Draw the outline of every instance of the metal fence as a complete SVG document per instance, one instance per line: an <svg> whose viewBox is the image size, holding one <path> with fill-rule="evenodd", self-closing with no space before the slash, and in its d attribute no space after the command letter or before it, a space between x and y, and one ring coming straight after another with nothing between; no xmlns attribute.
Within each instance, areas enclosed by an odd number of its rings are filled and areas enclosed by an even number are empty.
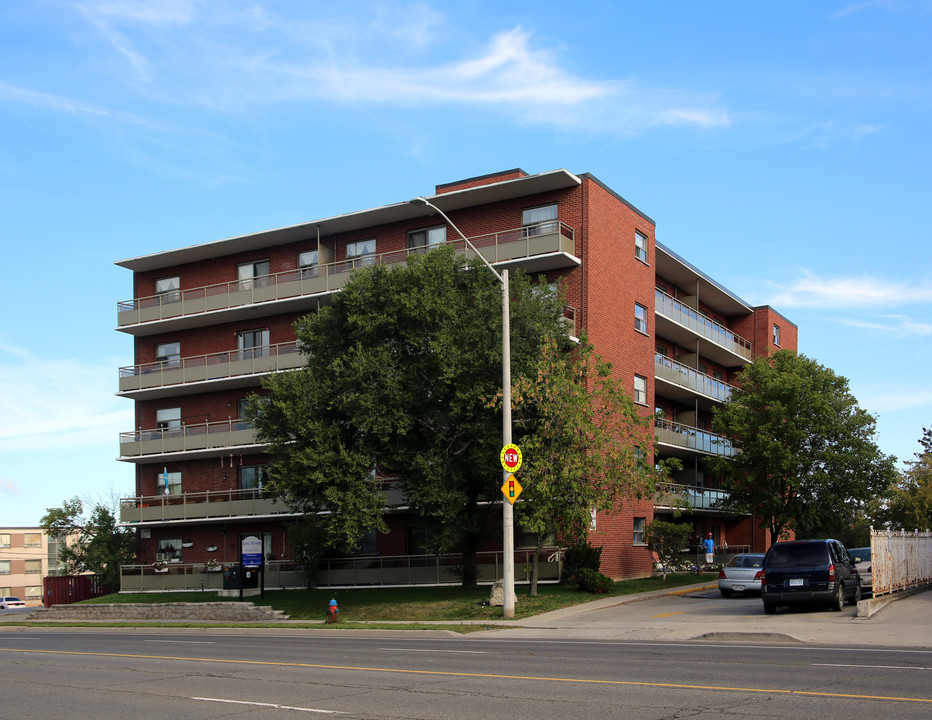
<svg viewBox="0 0 932 720"><path fill-rule="evenodd" d="M900 591L932 583L932 531L875 530L871 528L871 534L873 595L876 596Z"/></svg>

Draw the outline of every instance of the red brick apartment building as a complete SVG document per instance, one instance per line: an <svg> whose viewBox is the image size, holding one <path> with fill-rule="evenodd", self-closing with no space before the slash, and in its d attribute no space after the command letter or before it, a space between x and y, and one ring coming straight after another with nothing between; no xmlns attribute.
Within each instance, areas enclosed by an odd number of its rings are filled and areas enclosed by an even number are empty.
<svg viewBox="0 0 932 720"><path fill-rule="evenodd" d="M217 586L220 577L209 572L238 562L241 537L260 536L267 559L269 585L302 584L288 566L287 507L261 487L264 449L242 417L243 402L268 374L301 367L292 323L330 301L355 267L404 261L409 249L462 240L429 206L406 201L291 226L128 259L117 263L133 272L133 299L118 304L118 329L135 337L135 365L120 369L119 394L136 401L136 428L120 435L120 461L136 464L136 495L121 502L121 522L139 530L139 566L124 569L123 589ZM752 307L655 239L655 222L593 176L560 170L529 175L518 169L439 186L428 200L443 211L496 268L522 269L567 284L567 320L586 330L598 353L612 365L646 415L656 415L657 455L680 457L684 466L675 479L684 486L697 533L712 532L718 544L761 551L768 544L764 528L751 517L730 517L715 509L719 481L704 470L707 457L734 452L728 441L709 432L711 411L728 397L736 372L753 358L779 348L797 349L797 327L770 307ZM418 555L403 514L392 514L390 534L364 539L359 556L324 565L317 583L335 585L442 580L442 561ZM595 517L591 543L603 546L603 573L616 578L648 575L653 561L643 541L646 521L673 513L665 497L629 502L618 514ZM479 580L495 580L501 551L490 553ZM519 532L515 543L520 564L524 545Z"/></svg>

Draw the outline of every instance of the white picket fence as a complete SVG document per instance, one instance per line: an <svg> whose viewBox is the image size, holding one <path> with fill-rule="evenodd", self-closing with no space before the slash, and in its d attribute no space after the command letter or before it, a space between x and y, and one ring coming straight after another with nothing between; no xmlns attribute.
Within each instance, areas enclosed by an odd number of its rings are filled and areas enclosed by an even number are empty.
<svg viewBox="0 0 932 720"><path fill-rule="evenodd" d="M875 530L872 527L871 532L873 596L896 592L932 583L932 531Z"/></svg>

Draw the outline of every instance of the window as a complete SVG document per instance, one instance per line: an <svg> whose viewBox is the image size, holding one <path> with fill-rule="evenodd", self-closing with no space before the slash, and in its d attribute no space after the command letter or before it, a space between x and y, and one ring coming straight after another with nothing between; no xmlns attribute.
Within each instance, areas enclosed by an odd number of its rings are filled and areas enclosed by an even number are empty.
<svg viewBox="0 0 932 720"><path fill-rule="evenodd" d="M155 294L159 297L159 301L163 303L168 302L174 302L180 300L180 277L176 277L164 278L156 280L155 285Z"/></svg>
<svg viewBox="0 0 932 720"><path fill-rule="evenodd" d="M37 574L41 573L42 569L41 564L41 560L28 560L28 558L25 562L25 574Z"/></svg>
<svg viewBox="0 0 932 720"><path fill-rule="evenodd" d="M29 600L42 599L42 586L25 586L25 599Z"/></svg>
<svg viewBox="0 0 932 720"><path fill-rule="evenodd" d="M9 548L11 545L11 534L0 534L0 548Z"/></svg>
<svg viewBox="0 0 932 720"><path fill-rule="evenodd" d="M713 370L712 375L715 380L719 381L723 381L724 379L722 371L714 369Z"/></svg>
<svg viewBox="0 0 932 720"><path fill-rule="evenodd" d="M156 556L156 561L161 561L165 562L174 561L180 561L182 554L182 539L179 537L161 538L158 542L158 548Z"/></svg>
<svg viewBox="0 0 932 720"><path fill-rule="evenodd" d="M24 533L24 546L34 548L42 546L42 537L41 533Z"/></svg>
<svg viewBox="0 0 932 720"><path fill-rule="evenodd" d="M647 464L647 455L645 450L638 446L633 447L633 452L636 464L640 468L645 468Z"/></svg>
<svg viewBox="0 0 932 720"><path fill-rule="evenodd" d="M305 251L298 254L298 267L302 278L310 278L317 277L319 273L318 263L319 259L319 254L317 249L310 251Z"/></svg>
<svg viewBox="0 0 932 720"><path fill-rule="evenodd" d="M356 242L347 243L346 252L346 259L352 263L352 267L363 267L375 264L376 242L375 238Z"/></svg>
<svg viewBox="0 0 932 720"><path fill-rule="evenodd" d="M546 234L557 232L559 223L557 222L558 214L558 206L555 204L522 210L522 224L525 236L530 236Z"/></svg>
<svg viewBox="0 0 932 720"><path fill-rule="evenodd" d="M643 262L648 263L648 254L647 252L648 240L647 236L636 230L635 237L635 257Z"/></svg>
<svg viewBox="0 0 932 720"><path fill-rule="evenodd" d="M250 290L256 287L263 287L269 285L270 263L269 259L237 265L237 276L240 290Z"/></svg>
<svg viewBox="0 0 932 720"><path fill-rule="evenodd" d="M647 404L647 381L646 377L635 375L634 378L634 401L639 404Z"/></svg>
<svg viewBox="0 0 932 720"><path fill-rule="evenodd" d="M408 250L423 251L428 249L432 249L446 242L446 226L437 227L408 232L407 244Z"/></svg>
<svg viewBox="0 0 932 720"><path fill-rule="evenodd" d="M7 575L11 574L11 561L7 560L0 560L0 575Z"/></svg>
<svg viewBox="0 0 932 720"><path fill-rule="evenodd" d="M169 473L166 468L163 472L158 474L157 485L157 495L181 495L182 477L181 472L175 472Z"/></svg>
<svg viewBox="0 0 932 720"><path fill-rule="evenodd" d="M268 328L239 332L237 341L238 343L239 359L251 359L259 357L266 357L269 353L269 332Z"/></svg>
<svg viewBox="0 0 932 720"><path fill-rule="evenodd" d="M646 519L643 517L635 517L633 520L633 545L646 545L645 528L645 523Z"/></svg>
<svg viewBox="0 0 932 720"><path fill-rule="evenodd" d="M668 356L668 350L665 346L657 344L655 348L656 353L664 357Z"/></svg>
<svg viewBox="0 0 932 720"><path fill-rule="evenodd" d="M156 361L164 367L177 367L180 363L180 342L173 342L169 343L156 344Z"/></svg>
<svg viewBox="0 0 932 720"><path fill-rule="evenodd" d="M354 554L361 555L373 555L377 553L377 534L375 529L367 529L362 534L357 545L354 549Z"/></svg>
<svg viewBox="0 0 932 720"><path fill-rule="evenodd" d="M780 343L780 326L775 324L773 326L773 344L779 347Z"/></svg>
<svg viewBox="0 0 932 720"><path fill-rule="evenodd" d="M12 595L12 591L11 587L4 587L0 586L0 596L10 596Z"/></svg>
<svg viewBox="0 0 932 720"><path fill-rule="evenodd" d="M156 410L156 428L163 431L178 431L181 427L181 410L178 406L174 408L164 408Z"/></svg>
<svg viewBox="0 0 932 720"><path fill-rule="evenodd" d="M648 333L647 316L647 308L641 304L635 303L635 329L639 332L646 334Z"/></svg>
<svg viewBox="0 0 932 720"><path fill-rule="evenodd" d="M249 429L252 425L246 420L247 414L247 409L249 402L249 398L239 398L237 401L237 415L238 421L235 425L234 429L239 430Z"/></svg>
<svg viewBox="0 0 932 720"><path fill-rule="evenodd" d="M256 466L243 466L239 468L239 489L262 489L262 465Z"/></svg>

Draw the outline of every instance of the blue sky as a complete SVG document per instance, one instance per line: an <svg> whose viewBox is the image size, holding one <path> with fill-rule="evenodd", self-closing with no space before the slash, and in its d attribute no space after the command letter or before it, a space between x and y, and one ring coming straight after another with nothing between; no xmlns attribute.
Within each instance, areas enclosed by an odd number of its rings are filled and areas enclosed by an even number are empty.
<svg viewBox="0 0 932 720"><path fill-rule="evenodd" d="M432 193L434 185L514 167L533 173L561 168L594 174L657 222L657 239L753 304L771 304L800 327L800 351L847 377L861 406L878 417L880 447L904 460L916 453L923 426L932 426L932 386L927 368L932 352L932 274L929 129L932 125L932 3L902 1L754 3L638 2L333 2L237 0L32 0L0 6L0 221L7 272L0 289L0 524L30 524L74 494L103 499L133 494L133 467L116 461L119 432L133 430L132 401L115 398L119 366L132 364L132 338L115 331L117 302L132 298L131 273L112 264L120 259L382 205Z"/></svg>

